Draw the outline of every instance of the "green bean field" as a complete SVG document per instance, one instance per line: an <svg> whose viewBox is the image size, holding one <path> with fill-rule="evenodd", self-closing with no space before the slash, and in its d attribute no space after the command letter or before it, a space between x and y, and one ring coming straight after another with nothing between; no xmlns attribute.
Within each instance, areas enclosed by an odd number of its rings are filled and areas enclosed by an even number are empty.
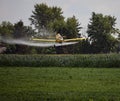
<svg viewBox="0 0 120 101"><path fill-rule="evenodd" d="M68 67L64 68L54 67L49 68L27 67L0 67L0 101L120 101L120 69L116 68L72 68Z"/></svg>

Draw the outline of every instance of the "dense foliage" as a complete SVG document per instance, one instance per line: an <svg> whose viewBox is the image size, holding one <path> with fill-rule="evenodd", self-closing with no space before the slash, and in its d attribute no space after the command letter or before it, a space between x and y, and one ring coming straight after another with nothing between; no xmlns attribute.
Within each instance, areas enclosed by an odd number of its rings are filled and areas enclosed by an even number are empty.
<svg viewBox="0 0 120 101"><path fill-rule="evenodd" d="M114 50L115 46L117 42L117 40L111 35L114 33L116 33L115 25L116 23L115 24L116 18L113 16L114 17L110 16L105 16L102 14L97 14L93 12L92 14L92 18L90 19L90 23L88 24L88 28L87 33L88 31L88 37L90 37L91 45L93 49L93 52L96 53L108 53Z"/></svg>
<svg viewBox="0 0 120 101"><path fill-rule="evenodd" d="M3 21L0 25L0 37L8 37L12 35L14 29L14 25L9 22L5 21Z"/></svg>
<svg viewBox="0 0 120 101"><path fill-rule="evenodd" d="M43 3L41 4L37 4L33 7L35 8L33 12L32 10L33 15L30 15L32 16L28 19L30 19L32 24L34 24L34 25L36 28L36 30L37 28L40 33L41 28L49 28L49 26L48 26L50 22L55 22L53 21L64 19L63 15L62 17L62 13L63 13L61 8L57 7L47 7L49 6Z"/></svg>
<svg viewBox="0 0 120 101"><path fill-rule="evenodd" d="M107 68L114 67L120 67L120 55L116 54L105 54L107 55L103 54L94 55L90 54L92 55L0 55L0 66L18 66L16 67L20 66L21 68L21 66L25 67L24 66L32 67L36 66L34 67L57 67L55 66L60 67L109 67Z"/></svg>

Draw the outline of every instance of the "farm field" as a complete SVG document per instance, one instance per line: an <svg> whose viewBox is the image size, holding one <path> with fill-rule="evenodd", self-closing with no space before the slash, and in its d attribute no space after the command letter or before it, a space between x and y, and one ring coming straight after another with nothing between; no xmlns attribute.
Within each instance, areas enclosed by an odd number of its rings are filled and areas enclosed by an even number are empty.
<svg viewBox="0 0 120 101"><path fill-rule="evenodd" d="M61 55L56 54L58 55L43 55L45 54L41 55L34 54L32 55L27 55L11 54L1 54L0 57L0 67L75 67L79 68L83 67L87 67L91 68L92 67L99 68L103 67L101 68L112 68L117 67L115 68L120 68L120 54L78 54L74 55L70 54L72 55L67 54L63 55L59 54Z"/></svg>
<svg viewBox="0 0 120 101"><path fill-rule="evenodd" d="M63 67L65 68L57 67L30 67L0 67L0 101L120 101L120 69L118 68L81 68L83 67L79 68Z"/></svg>

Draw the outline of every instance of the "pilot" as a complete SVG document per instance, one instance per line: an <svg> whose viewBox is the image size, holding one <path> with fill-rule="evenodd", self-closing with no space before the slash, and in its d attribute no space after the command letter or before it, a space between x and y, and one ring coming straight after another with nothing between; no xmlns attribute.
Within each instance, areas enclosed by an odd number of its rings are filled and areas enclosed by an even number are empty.
<svg viewBox="0 0 120 101"><path fill-rule="evenodd" d="M57 33L56 36L56 42L62 43L63 41L63 37L59 34L61 33Z"/></svg>

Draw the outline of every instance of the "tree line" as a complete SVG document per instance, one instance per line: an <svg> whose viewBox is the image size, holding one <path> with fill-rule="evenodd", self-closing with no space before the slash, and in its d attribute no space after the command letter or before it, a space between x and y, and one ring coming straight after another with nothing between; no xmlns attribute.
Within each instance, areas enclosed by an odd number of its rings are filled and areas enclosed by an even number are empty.
<svg viewBox="0 0 120 101"><path fill-rule="evenodd" d="M3 53L14 54L16 53L21 54L26 54L32 53L37 54L37 53L41 54L62 53L68 53L77 54L82 53L86 54L93 53L102 53L119 52L120 50L120 32L118 28L116 28L116 19L114 16L108 15L104 15L100 13L98 13L92 12L92 14L89 22L87 28L87 35L86 40L81 41L78 43L73 45L60 47L54 48L56 47L43 48L37 47L33 47L22 45L11 45L0 42L1 46L2 45L4 44L7 48L7 50ZM59 33L66 38L75 38L79 36L77 35L83 35L86 33L80 33L80 32L82 29L82 27L80 23L77 18L73 15L72 17L66 18L63 16L63 12L61 8L56 6L51 7L46 4L42 3L43 4L36 4L34 7L34 11L32 11L32 14L29 19L31 22L31 26L25 26L23 21L21 20L14 24L10 23L11 22L3 21L0 25L0 37L3 38L7 38L11 37L17 39L23 38L27 40L28 40L32 37L41 37L46 38L49 36L55 36L55 33ZM45 31L49 32L50 33L45 33ZM35 27L31 27L32 24Z"/></svg>

